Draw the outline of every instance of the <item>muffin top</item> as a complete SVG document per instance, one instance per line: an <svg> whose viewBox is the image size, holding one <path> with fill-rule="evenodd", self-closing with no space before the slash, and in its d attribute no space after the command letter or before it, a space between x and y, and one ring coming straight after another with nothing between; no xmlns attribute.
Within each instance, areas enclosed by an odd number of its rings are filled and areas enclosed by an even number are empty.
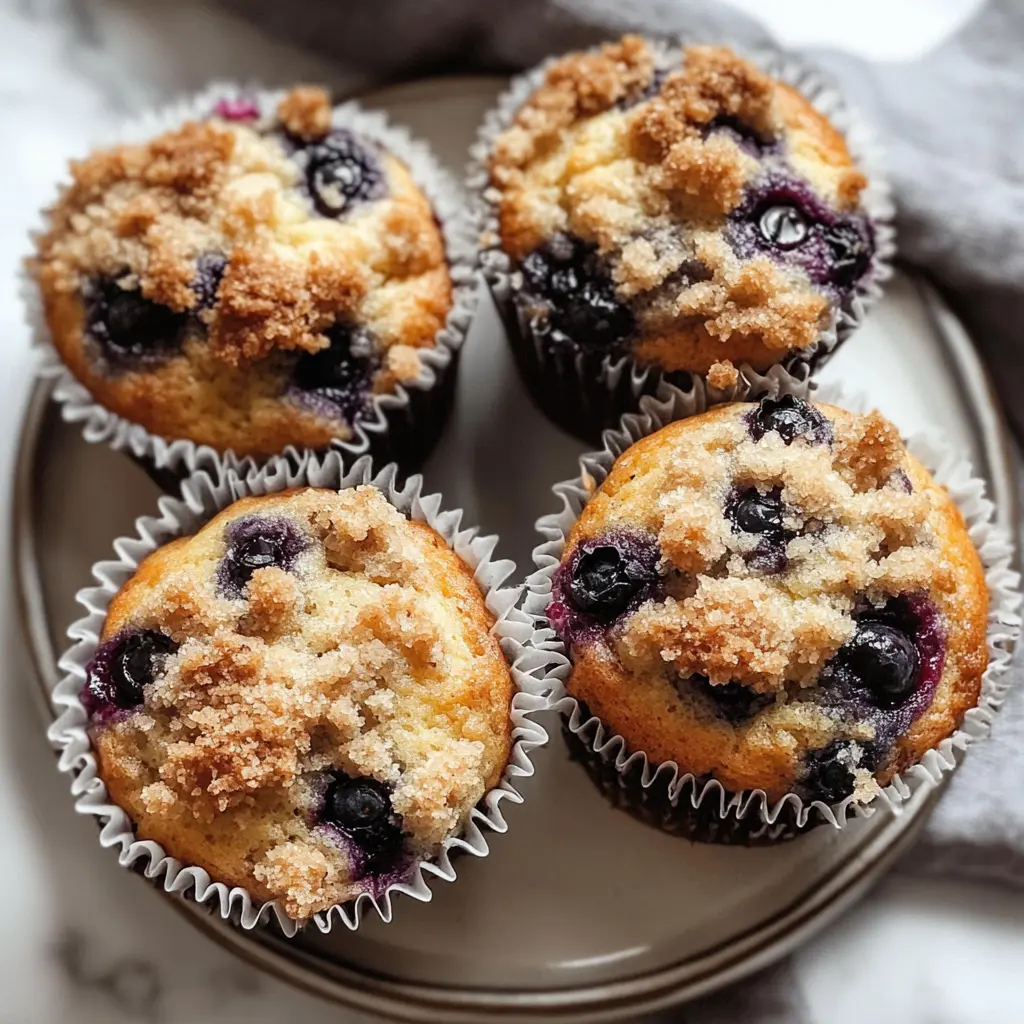
<svg viewBox="0 0 1024 1024"><path fill-rule="evenodd" d="M100 771L112 798L136 822L138 839L155 839L171 856L206 869L215 880L246 888L259 900L275 899L297 920L404 878L415 859L433 856L446 838L460 831L473 807L500 779L510 751L512 680L472 572L428 525L407 520L372 486L338 492L312 489L238 500L192 536L172 541L149 556L114 598L82 693Z"/></svg>
<svg viewBox="0 0 1024 1024"><path fill-rule="evenodd" d="M52 209L33 264L53 342L70 370L103 406L157 434L253 455L273 454L289 444L312 447L351 437L353 422L367 411L370 398L420 376L419 350L433 345L453 302L443 237L430 204L403 163L373 140L332 124L332 110L327 92L304 86L285 94L273 115L263 116L256 101L222 100L204 121L191 121L146 142L100 150L71 165L71 180Z"/></svg>
<svg viewBox="0 0 1024 1024"><path fill-rule="evenodd" d="M490 160L491 185L497 189L500 242L523 278L516 300L521 312L554 345L614 355L626 354L665 370L710 373L717 387L736 382L735 366L745 362L760 370L810 349L871 273L875 234L860 201L867 179L854 164L842 134L795 89L769 76L725 47L693 46L674 56L634 35L595 51L571 54L555 63L494 144Z"/></svg>
<svg viewBox="0 0 1024 1024"><path fill-rule="evenodd" d="M987 591L982 565L954 502L904 446L894 426L875 411L865 416L788 397L727 405L670 425L633 445L617 461L573 528L554 578L549 618L571 652L573 669L566 688L635 750L644 751L653 762L672 761L699 778L715 778L728 790L763 789L773 801L788 792L833 803L852 795L866 802L890 779L951 733L978 699L986 658Z"/></svg>

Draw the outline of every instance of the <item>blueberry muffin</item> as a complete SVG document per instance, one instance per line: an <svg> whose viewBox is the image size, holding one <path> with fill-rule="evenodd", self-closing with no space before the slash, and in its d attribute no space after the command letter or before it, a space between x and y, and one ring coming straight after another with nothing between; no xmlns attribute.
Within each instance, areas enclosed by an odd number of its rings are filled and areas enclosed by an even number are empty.
<svg viewBox="0 0 1024 1024"><path fill-rule="evenodd" d="M798 92L725 47L697 46L673 53L633 35L595 51L571 54L553 64L493 144L489 157L490 199L497 225L497 244L513 271L504 311L520 335L521 362L529 377L574 371L582 388L592 382L601 363L627 356L636 366L674 375L699 373L720 390L734 386L742 363L759 370L822 356L822 337L873 278L876 231L862 201L867 179L852 157L843 135Z"/></svg>
<svg viewBox="0 0 1024 1024"><path fill-rule="evenodd" d="M112 799L136 823L138 839L156 840L175 859L205 868L215 880L246 889L257 902L275 900L297 921L366 892L376 894L407 875L416 860L433 857L445 839L460 832L481 797L498 783L510 753L512 678L497 641L489 632L494 621L468 568L429 526L405 519L373 486L338 492L310 489L237 501L193 535L169 543L146 558L113 600L82 694L99 771Z"/></svg>
<svg viewBox="0 0 1024 1024"><path fill-rule="evenodd" d="M67 367L103 407L159 436L256 456L278 452L290 445L313 448L353 437L353 424L369 415L372 396L389 394L422 376L421 353L433 347L454 301L444 239L430 202L401 161L374 140L334 124L327 92L303 86L283 95L275 110L262 113L258 101L224 100L203 121L190 121L145 142L99 150L71 166L71 180L52 209L33 264L52 341Z"/></svg>
<svg viewBox="0 0 1024 1024"><path fill-rule="evenodd" d="M771 803L790 793L832 805L849 797L866 804L892 778L950 735L978 700L987 658L986 627L989 600L981 561L952 498L905 448L894 426L876 412L862 415L789 397L725 405L666 427L633 445L620 457L575 524L554 577L548 617L570 651L573 667L566 689L634 751L643 751L654 764L670 760L699 780L716 779L727 792L763 789Z"/></svg>

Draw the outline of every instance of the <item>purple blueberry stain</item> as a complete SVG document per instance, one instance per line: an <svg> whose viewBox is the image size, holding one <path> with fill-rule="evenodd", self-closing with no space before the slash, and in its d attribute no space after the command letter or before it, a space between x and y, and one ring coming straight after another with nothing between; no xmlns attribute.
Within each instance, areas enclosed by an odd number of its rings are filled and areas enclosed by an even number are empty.
<svg viewBox="0 0 1024 1024"><path fill-rule="evenodd" d="M358 204L381 198L387 193L386 175L378 153L366 142L347 129L336 129L319 141L299 147L298 152L303 154L306 187L317 213L326 218L337 218L346 214Z"/></svg>
<svg viewBox="0 0 1024 1024"><path fill-rule="evenodd" d="M765 396L750 413L746 414L746 422L752 441L760 441L767 433L776 432L788 447L798 436L811 444L830 444L833 438L831 425L821 412L805 401L792 395L785 395L777 398Z"/></svg>
<svg viewBox="0 0 1024 1024"><path fill-rule="evenodd" d="M231 121L244 122L258 120L262 115L258 104L254 99L243 96L237 97L225 97L217 102L213 112L215 116Z"/></svg>
<svg viewBox="0 0 1024 1024"><path fill-rule="evenodd" d="M844 299L870 271L874 248L873 234L868 218L858 214L840 214L819 198L808 185L796 178L774 171L750 189L741 204L730 214L727 237L735 253L742 259L751 259L766 255L781 265L802 270L815 285L831 290L835 298Z"/></svg>
<svg viewBox="0 0 1024 1024"><path fill-rule="evenodd" d="M348 848L357 879L370 878L383 881L405 866L406 854L402 818L393 809L391 788L373 778L351 776L338 769L328 776L316 824L328 830Z"/></svg>
<svg viewBox="0 0 1024 1024"><path fill-rule="evenodd" d="M373 389L373 378L381 364L375 343L367 332L342 323L337 323L326 331L329 343L327 347L316 352L301 355L295 365L292 376L291 396L312 411L331 419L341 417L351 425L367 409Z"/></svg>
<svg viewBox="0 0 1024 1024"><path fill-rule="evenodd" d="M555 344L588 351L616 351L635 329L634 315L616 296L614 285L595 247L574 236L558 233L524 258L520 268L524 285L517 301L540 334L547 334Z"/></svg>
<svg viewBox="0 0 1024 1024"><path fill-rule="evenodd" d="M555 573L552 583L552 598L547 610L548 617L559 636L569 645L594 640L608 628L638 607L654 593L660 578L657 568L660 554L656 540L651 536L618 531L599 538L591 538L580 543Z"/></svg>
<svg viewBox="0 0 1024 1024"><path fill-rule="evenodd" d="M188 323L188 316L147 298L135 287L124 287L116 278L103 277L88 281L83 291L86 333L97 343L104 357L113 367L129 368L161 361L180 350Z"/></svg>
<svg viewBox="0 0 1024 1024"><path fill-rule="evenodd" d="M688 689L701 695L714 715L733 725L741 724L750 720L760 712L776 702L772 694L761 694L738 682L732 681L720 684L713 684L704 675L696 675L677 682L677 687L682 695Z"/></svg>
<svg viewBox="0 0 1024 1024"><path fill-rule="evenodd" d="M191 287L196 295L196 304L198 309L210 309L215 305L219 288L227 268L228 260L224 254L215 252L202 254L197 260L196 276Z"/></svg>
<svg viewBox="0 0 1024 1024"><path fill-rule="evenodd" d="M125 629L100 646L86 667L86 681L81 694L81 699L91 719L105 721L124 711L128 711L143 704L145 687L151 684L162 670L166 658L177 650L177 645L168 635L155 630Z"/></svg>
<svg viewBox="0 0 1024 1024"><path fill-rule="evenodd" d="M293 572L299 556L312 545L311 538L302 532L295 523L286 519L251 515L239 518L229 524L225 529L226 551L218 571L218 589L229 597L241 597L253 574L261 568L275 567Z"/></svg>

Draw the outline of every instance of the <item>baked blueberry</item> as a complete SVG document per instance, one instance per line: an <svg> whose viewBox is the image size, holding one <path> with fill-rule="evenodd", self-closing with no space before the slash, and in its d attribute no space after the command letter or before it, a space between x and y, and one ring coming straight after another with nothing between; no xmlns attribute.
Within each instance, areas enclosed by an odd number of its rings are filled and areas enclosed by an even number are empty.
<svg viewBox="0 0 1024 1024"><path fill-rule="evenodd" d="M171 638L164 633L152 630L139 630L122 634L101 646L87 668L87 680L83 697L88 710L92 713L112 708L128 710L143 703L143 689L152 683L165 657L176 650L177 646Z"/></svg>
<svg viewBox="0 0 1024 1024"><path fill-rule="evenodd" d="M401 818L393 810L390 791L386 785L372 778L353 778L340 771L335 773L324 799L323 820L339 829L358 846L363 862L361 866L364 872L378 872L393 866L402 850L403 831Z"/></svg>
<svg viewBox="0 0 1024 1024"><path fill-rule="evenodd" d="M337 323L326 331L330 346L317 352L302 354L296 363L293 375L294 385L306 398L318 403L326 403L342 414L348 423L352 423L365 409L372 391L373 376L380 364L373 341L365 332L356 330L347 324Z"/></svg>
<svg viewBox="0 0 1024 1024"><path fill-rule="evenodd" d="M761 399L757 407L749 416L748 427L753 440L758 441L767 433L775 431L787 445L791 444L796 437L802 437L812 444L830 443L832 439L832 430L820 412L801 399L790 394L778 398L766 397Z"/></svg>
<svg viewBox="0 0 1024 1024"><path fill-rule="evenodd" d="M810 230L807 218L800 207L792 203L772 203L761 210L757 217L757 226L762 238L767 242L781 249L790 249L802 244L807 238Z"/></svg>
<svg viewBox="0 0 1024 1024"><path fill-rule="evenodd" d="M113 278L103 278L90 284L86 295L87 313L86 330L98 342L106 356L115 362L132 362L165 355L180 347L187 317L145 297L136 289L124 288Z"/></svg>
<svg viewBox="0 0 1024 1024"><path fill-rule="evenodd" d="M578 610L607 619L613 618L625 609L638 596L649 589L656 576L644 562L612 544L600 544L581 552L574 565L569 578L568 589L571 600Z"/></svg>
<svg viewBox="0 0 1024 1024"><path fill-rule="evenodd" d="M576 345L588 349L612 349L630 334L634 326L633 314L616 297L614 285L603 266L595 248L576 237L560 233L525 257L521 265L525 291L532 297L543 301L547 307L548 327Z"/></svg>
<svg viewBox="0 0 1024 1024"><path fill-rule="evenodd" d="M197 305L199 309L208 309L213 307L217 300L217 294L227 266L228 260L222 253L210 252L200 256L197 261L197 271L193 286L197 299Z"/></svg>
<svg viewBox="0 0 1024 1024"><path fill-rule="evenodd" d="M219 577L220 588L230 596L240 596L256 571L263 568L278 567L291 572L299 554L309 546L310 541L292 522L282 519L272 519L254 515L236 519L227 529L227 548L221 567Z"/></svg>
<svg viewBox="0 0 1024 1024"><path fill-rule="evenodd" d="M799 791L804 800L819 800L825 803L833 804L843 800L853 793L856 781L854 768L858 767L858 747L849 740L835 740L824 748L808 753L805 758L805 773Z"/></svg>
<svg viewBox="0 0 1024 1024"><path fill-rule="evenodd" d="M821 226L821 236L831 253L831 280L845 289L851 288L866 274L870 267L873 248L865 222L849 220Z"/></svg>
<svg viewBox="0 0 1024 1024"><path fill-rule="evenodd" d="M693 676L690 681L694 688L708 700L716 714L733 724L748 720L760 711L774 703L774 696L765 694L761 694L740 683L730 682L722 684L713 684L704 676Z"/></svg>
<svg viewBox="0 0 1024 1024"><path fill-rule="evenodd" d="M306 183L316 210L324 217L338 217L348 212L355 204L382 197L386 190L386 180L379 158L369 147L348 130L335 130L315 144L305 147L306 162Z"/></svg>
<svg viewBox="0 0 1024 1024"><path fill-rule="evenodd" d="M917 683L920 659L914 640L898 627L882 622L863 620L858 623L855 634L841 649L838 656L857 682L871 693L879 707L893 707L902 703L913 693Z"/></svg>
<svg viewBox="0 0 1024 1024"><path fill-rule="evenodd" d="M780 488L777 487L763 494L756 488L748 488L737 495L726 505L726 511L736 530L743 532L761 534L780 534L784 533L783 522L783 507Z"/></svg>

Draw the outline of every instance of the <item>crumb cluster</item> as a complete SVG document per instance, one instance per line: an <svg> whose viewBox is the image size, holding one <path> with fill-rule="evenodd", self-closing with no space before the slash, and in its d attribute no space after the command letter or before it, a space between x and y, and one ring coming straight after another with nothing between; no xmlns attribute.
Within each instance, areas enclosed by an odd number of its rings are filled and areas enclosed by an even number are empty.
<svg viewBox="0 0 1024 1024"><path fill-rule="evenodd" d="M161 630L180 646L165 662L138 709L93 726L93 738L112 797L137 821L139 837L156 839L175 857L205 866L215 878L247 887L262 898L279 900L298 919L352 898L374 882L360 876L346 846L319 819L327 777L333 769L388 785L411 855L429 857L446 837L458 831L481 796L498 781L509 753L511 676L490 627L493 621L468 569L430 528L406 520L372 487L339 492L308 490L236 503L192 537L160 550L144 562L110 607L104 639L128 628ZM230 524L245 515L287 518L309 541L290 572L275 566L256 569L240 597L226 596L219 574Z"/></svg>

